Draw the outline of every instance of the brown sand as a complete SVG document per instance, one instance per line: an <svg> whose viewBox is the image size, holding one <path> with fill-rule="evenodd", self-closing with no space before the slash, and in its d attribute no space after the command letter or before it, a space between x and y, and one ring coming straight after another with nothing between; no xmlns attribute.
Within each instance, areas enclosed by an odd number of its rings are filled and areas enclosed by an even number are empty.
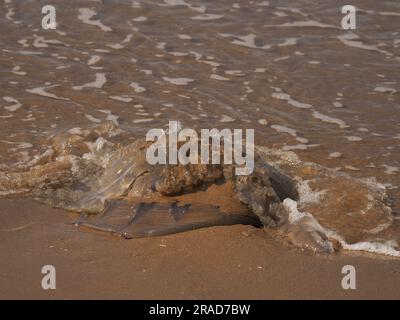
<svg viewBox="0 0 400 320"><path fill-rule="evenodd" d="M247 226L215 227L162 237L132 240L124 240L107 235L82 230L70 224L77 216L44 206L27 199L2 199L0 205L0 299L39 299L118 299L309 299L400 298L400 265L399 260L363 254L345 253L328 256L316 255L296 249L282 243L274 232ZM41 267L48 264L55 265L57 273L57 290L44 291L41 287ZM357 290L343 290L341 286L341 268L348 264L355 266L357 273Z"/></svg>

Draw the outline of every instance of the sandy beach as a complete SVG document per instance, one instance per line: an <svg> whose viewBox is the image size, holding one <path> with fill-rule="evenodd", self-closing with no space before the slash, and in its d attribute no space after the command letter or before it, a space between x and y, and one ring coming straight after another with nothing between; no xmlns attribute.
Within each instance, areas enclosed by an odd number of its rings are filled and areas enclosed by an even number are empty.
<svg viewBox="0 0 400 320"><path fill-rule="evenodd" d="M362 254L344 253L327 256L304 252L283 243L270 231L247 226L214 227L162 237L128 240L80 230L71 224L77 217L27 200L8 200L1 200L0 207L1 226L0 241L1 263L0 267L1 299L239 299L400 299L400 266L398 260ZM340 271L344 265L353 265L357 272L357 290L343 290L341 284L343 276ZM41 267L49 264L56 268L56 290L43 290L41 286Z"/></svg>

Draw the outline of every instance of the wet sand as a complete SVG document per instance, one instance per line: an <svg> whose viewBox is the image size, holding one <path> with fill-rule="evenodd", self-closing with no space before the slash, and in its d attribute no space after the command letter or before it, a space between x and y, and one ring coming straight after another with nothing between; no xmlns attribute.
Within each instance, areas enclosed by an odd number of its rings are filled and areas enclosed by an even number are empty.
<svg viewBox="0 0 400 320"><path fill-rule="evenodd" d="M130 240L124 240L111 236L80 229L72 225L76 215L50 208L27 199L1 199L0 204L0 299L226 299L400 299L400 264L398 259L378 257L366 254L342 252L338 254L326 256L304 252L284 243L274 231L246 226L214 227L162 237ZM41 267L49 264L55 266L57 274L57 290L44 291L41 287ZM342 277L341 270L343 265L353 265L357 272L357 290L343 290L341 286Z"/></svg>

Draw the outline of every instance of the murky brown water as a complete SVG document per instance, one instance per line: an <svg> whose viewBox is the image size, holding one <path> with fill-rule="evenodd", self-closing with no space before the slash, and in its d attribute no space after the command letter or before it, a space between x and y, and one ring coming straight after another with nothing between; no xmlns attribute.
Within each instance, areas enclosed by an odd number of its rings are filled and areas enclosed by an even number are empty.
<svg viewBox="0 0 400 320"><path fill-rule="evenodd" d="M180 120L185 126L193 128L254 128L257 145L294 152L304 161L310 161L357 178L374 178L386 187L392 209L393 224L380 236L384 240L396 241L399 232L400 204L400 155L399 151L400 133L399 77L400 57L400 3L396 1L352 1L357 8L357 29L352 32L340 29L342 1L188 1L178 0L148 1L55 1L58 25L56 30L41 30L41 8L47 1L4 0L0 4L0 55L0 131L0 163L6 172L10 166L24 165L49 148L48 137L68 129L74 132L91 128L110 119L131 134L118 142L125 146L131 139L142 137L151 128L165 127L169 120ZM334 179L317 183L315 190L329 190L332 204L336 198L337 210L327 219L318 214L324 207L306 207L314 216L334 229L350 230L345 239L360 238L354 235L354 220L347 219L352 213L361 214L360 196L351 196L343 203L341 195L350 185ZM367 229L372 218L361 215L358 220ZM372 225L384 225L388 221L376 219Z"/></svg>

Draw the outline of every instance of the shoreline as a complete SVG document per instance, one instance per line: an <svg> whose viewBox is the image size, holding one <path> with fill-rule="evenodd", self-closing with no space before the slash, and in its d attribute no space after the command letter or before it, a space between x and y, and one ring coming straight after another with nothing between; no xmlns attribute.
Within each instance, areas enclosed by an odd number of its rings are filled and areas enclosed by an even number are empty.
<svg viewBox="0 0 400 320"><path fill-rule="evenodd" d="M77 215L42 205L30 199L0 199L0 282L1 286L0 299L222 299L400 299L400 266L398 259L357 252L342 252L331 255L314 254L308 251L302 251L281 241L273 230L264 230L249 226L240 225L206 228L167 236L129 240L125 240L109 235L85 230L71 225ZM43 265L55 265L57 290L42 290L41 285L41 269ZM343 275L340 270L346 265L353 265L356 269L357 290L344 290L341 286Z"/></svg>

